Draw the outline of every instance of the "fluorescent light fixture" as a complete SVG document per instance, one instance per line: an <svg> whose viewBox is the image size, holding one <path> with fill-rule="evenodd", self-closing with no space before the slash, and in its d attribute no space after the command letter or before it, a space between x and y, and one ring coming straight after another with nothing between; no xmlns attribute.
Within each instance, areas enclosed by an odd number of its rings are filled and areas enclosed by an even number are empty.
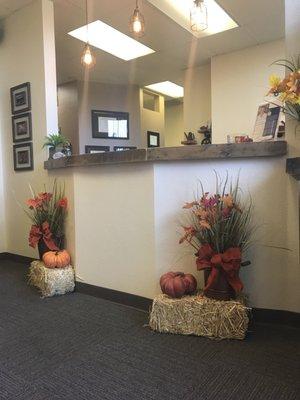
<svg viewBox="0 0 300 400"><path fill-rule="evenodd" d="M172 82L168 81L164 81L164 82L157 83L145 86L146 88L164 95L175 98L179 98L184 96L184 88Z"/></svg>
<svg viewBox="0 0 300 400"><path fill-rule="evenodd" d="M225 11L215 0L205 0L205 4L207 8L208 20L208 27L205 31L199 32L192 32L190 26L190 11L193 4L193 0L147 0L160 10L174 20L174 21L197 37L201 37L210 35L221 32L238 27L238 25Z"/></svg>
<svg viewBox="0 0 300 400"><path fill-rule="evenodd" d="M68 34L86 43L87 42L91 45L115 56L126 61L141 57L155 52L153 50L110 26L99 20L95 21L70 32Z"/></svg>

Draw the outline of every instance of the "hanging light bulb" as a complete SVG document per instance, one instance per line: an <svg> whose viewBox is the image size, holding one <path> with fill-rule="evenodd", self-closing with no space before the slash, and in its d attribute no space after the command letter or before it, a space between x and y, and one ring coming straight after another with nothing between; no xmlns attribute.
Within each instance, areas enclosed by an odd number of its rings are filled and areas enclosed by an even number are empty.
<svg viewBox="0 0 300 400"><path fill-rule="evenodd" d="M90 47L88 43L87 42L84 48L83 54L81 58L81 62L85 67L89 68L93 67L96 63L96 59L94 55L92 53Z"/></svg>
<svg viewBox="0 0 300 400"><path fill-rule="evenodd" d="M194 32L200 32L208 28L208 23L207 8L205 4L204 0L193 0L193 5L190 11L190 16L191 30Z"/></svg>
<svg viewBox="0 0 300 400"><path fill-rule="evenodd" d="M94 55L93 55L89 45L88 39L89 35L88 28L88 5L87 0L86 1L86 17L87 37L87 41L84 47L83 53L81 59L81 61L82 65L88 68L90 68L94 67L96 63L96 59Z"/></svg>
<svg viewBox="0 0 300 400"><path fill-rule="evenodd" d="M138 0L136 0L136 7L130 20L130 30L134 35L138 37L142 37L145 33L145 22L144 18L139 9L138 4Z"/></svg>

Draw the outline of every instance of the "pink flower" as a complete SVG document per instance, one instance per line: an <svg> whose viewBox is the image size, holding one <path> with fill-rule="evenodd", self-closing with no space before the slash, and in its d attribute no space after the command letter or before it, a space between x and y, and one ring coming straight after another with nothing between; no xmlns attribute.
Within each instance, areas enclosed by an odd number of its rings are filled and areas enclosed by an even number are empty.
<svg viewBox="0 0 300 400"><path fill-rule="evenodd" d="M39 193L38 197L44 202L46 202L50 201L53 195L51 194L53 193L49 193L45 192L43 193Z"/></svg>
<svg viewBox="0 0 300 400"><path fill-rule="evenodd" d="M66 197L65 197L61 199L57 202L57 207L60 207L66 209L68 206L68 201Z"/></svg>
<svg viewBox="0 0 300 400"><path fill-rule="evenodd" d="M34 198L28 199L26 202L26 203L29 207L30 209L34 209L38 208L42 206L42 199L38 197L36 197Z"/></svg>

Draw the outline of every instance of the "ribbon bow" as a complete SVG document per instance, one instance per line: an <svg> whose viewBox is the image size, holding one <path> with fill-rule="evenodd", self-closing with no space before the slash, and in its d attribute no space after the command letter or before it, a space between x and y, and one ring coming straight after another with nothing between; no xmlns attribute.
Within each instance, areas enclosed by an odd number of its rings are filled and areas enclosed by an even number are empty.
<svg viewBox="0 0 300 400"><path fill-rule="evenodd" d="M29 235L29 246L35 248L38 243L42 238L47 247L52 251L59 250L57 246L56 246L52 237L52 233L51 233L49 224L46 220L42 225L41 227L37 225L32 225L31 228Z"/></svg>
<svg viewBox="0 0 300 400"><path fill-rule="evenodd" d="M227 280L230 285L236 292L240 292L243 288L243 284L238 275L239 270L241 265L241 252L240 248L236 247L230 248L223 253L215 253L212 248L209 244L204 244L199 250L196 255L198 256L196 262L198 270L211 269L211 272L208 278L207 283L204 289L205 290L209 289L214 284L218 277L220 273L221 268Z"/></svg>

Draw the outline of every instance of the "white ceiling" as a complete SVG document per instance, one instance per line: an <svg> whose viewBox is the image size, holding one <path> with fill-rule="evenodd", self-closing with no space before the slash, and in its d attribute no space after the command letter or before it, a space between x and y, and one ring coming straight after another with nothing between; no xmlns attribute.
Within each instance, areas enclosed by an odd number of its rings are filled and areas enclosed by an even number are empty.
<svg viewBox="0 0 300 400"><path fill-rule="evenodd" d="M198 39L156 8L146 0L140 0L140 7L146 21L146 34L140 41L155 50L155 53L132 61L123 61L98 49L94 49L97 60L96 66L89 74L89 80L103 82L146 85L160 81L170 80L180 84L183 79L185 69L189 67L207 63L212 56L229 52L270 41L279 39L284 37L284 0L216 0L238 24L239 28ZM76 79L81 80L85 77L80 61L83 43L78 40L67 35L68 32L85 24L85 0L54 0L57 62L58 82L64 82ZM89 8L89 21L100 19L126 34L130 34L128 22L135 5L135 0L88 0ZM9 15L17 9L31 2L33 0L0 0L0 18Z"/></svg>
<svg viewBox="0 0 300 400"><path fill-rule="evenodd" d="M208 62L212 56L229 52L254 45L278 39L284 37L284 0L218 0L219 4L237 21L240 27L232 30L198 39L156 8L146 0L140 0L140 7L146 21L146 35L140 40L145 44L157 52L129 62L125 62L102 51L95 49L97 60L96 67L90 72L89 79L95 81L115 83L132 83L142 85L168 80L178 83L182 83L184 70L190 66L200 65ZM83 79L84 71L80 64L80 57L83 47L81 42L67 35L68 32L85 24L85 0L54 0L55 11L58 81L63 82L75 79ZM129 34L128 22L135 5L135 0L88 0L89 8L89 21L100 19L126 34Z"/></svg>
<svg viewBox="0 0 300 400"><path fill-rule="evenodd" d="M0 0L0 18L3 18L11 14L18 9L32 2L34 0Z"/></svg>

